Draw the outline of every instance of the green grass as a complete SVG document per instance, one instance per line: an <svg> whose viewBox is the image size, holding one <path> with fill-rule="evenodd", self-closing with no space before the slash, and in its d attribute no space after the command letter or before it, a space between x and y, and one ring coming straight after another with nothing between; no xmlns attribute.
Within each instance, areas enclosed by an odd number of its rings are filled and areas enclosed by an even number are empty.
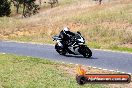
<svg viewBox="0 0 132 88"><path fill-rule="evenodd" d="M88 40L93 41L94 43L94 41L99 43L102 44L110 44L108 45L113 44L115 43L116 44L124 42L126 43L127 42L131 42L132 40L132 38L131 31L120 30L110 29L106 29L99 26L96 27L92 29L85 29L87 30L84 34L87 39L88 37Z"/></svg>
<svg viewBox="0 0 132 88"><path fill-rule="evenodd" d="M120 5L117 4L117 6L109 7L109 6L107 7L103 6L105 7L100 7L102 6L95 8L93 8L93 11L86 10L86 11L75 16L74 15L72 19L77 20L75 21L79 21L85 23L93 23L104 22L108 21L112 22L112 21L116 22L118 21L122 22L123 21L127 21L131 23L132 18L131 13L132 4Z"/></svg>
<svg viewBox="0 0 132 88"><path fill-rule="evenodd" d="M3 88L102 88L104 87L98 84L87 84L83 86L81 86L76 83L75 76L68 74L64 69L62 69L66 67L70 69L71 66L64 64L57 63L49 61L50 60L36 58L28 57L19 56L6 54L4 55L0 54L0 87ZM63 68L60 68L62 65Z"/></svg>
<svg viewBox="0 0 132 88"><path fill-rule="evenodd" d="M64 5L66 5L69 4L67 5L72 4L78 1L79 0L61 0L59 3L63 6Z"/></svg>
<svg viewBox="0 0 132 88"><path fill-rule="evenodd" d="M113 46L108 49L119 51L131 52L132 54L132 48L123 47Z"/></svg>
<svg viewBox="0 0 132 88"><path fill-rule="evenodd" d="M3 17L1 18L0 19L0 29L3 30L1 29L9 30L7 29L6 28L15 28L19 27L22 23L21 24L21 20L8 17ZM14 29L12 29L12 30L13 30Z"/></svg>

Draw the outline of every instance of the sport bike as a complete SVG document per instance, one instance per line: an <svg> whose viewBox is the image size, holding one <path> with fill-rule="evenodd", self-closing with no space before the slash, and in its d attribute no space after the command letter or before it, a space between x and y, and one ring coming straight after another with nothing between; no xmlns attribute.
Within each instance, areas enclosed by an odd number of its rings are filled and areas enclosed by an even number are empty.
<svg viewBox="0 0 132 88"><path fill-rule="evenodd" d="M54 42L54 39L57 43L55 45L55 50L61 55L71 54L78 55L82 55L87 58L90 58L92 56L92 52L89 48L89 46L88 48L86 44L85 46L85 39L82 37L80 32L75 33L75 36L71 37L71 39L69 43L70 43L70 46L69 44L67 48L63 47L63 42L61 38L57 35L56 34L53 38L52 36Z"/></svg>

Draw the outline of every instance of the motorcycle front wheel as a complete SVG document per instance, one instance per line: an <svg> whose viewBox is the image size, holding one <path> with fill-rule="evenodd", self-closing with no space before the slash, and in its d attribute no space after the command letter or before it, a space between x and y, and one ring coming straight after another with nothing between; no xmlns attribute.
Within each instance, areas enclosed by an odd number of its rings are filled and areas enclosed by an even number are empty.
<svg viewBox="0 0 132 88"><path fill-rule="evenodd" d="M86 58L90 58L92 55L92 51L85 45L82 46L81 45L79 50L80 54L81 54Z"/></svg>
<svg viewBox="0 0 132 88"><path fill-rule="evenodd" d="M88 48L86 48L83 54L84 57L89 58L92 56L92 51Z"/></svg>
<svg viewBox="0 0 132 88"><path fill-rule="evenodd" d="M58 42L55 46L56 51L61 55L66 55L66 53L67 53L65 49L58 45Z"/></svg>

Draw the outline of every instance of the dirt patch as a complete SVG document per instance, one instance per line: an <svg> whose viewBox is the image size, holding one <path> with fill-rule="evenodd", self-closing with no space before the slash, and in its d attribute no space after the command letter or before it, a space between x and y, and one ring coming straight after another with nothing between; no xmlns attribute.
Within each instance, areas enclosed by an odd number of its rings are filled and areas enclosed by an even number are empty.
<svg viewBox="0 0 132 88"><path fill-rule="evenodd" d="M88 72L85 73L90 74L114 74L117 72L105 70L100 69L87 66L83 66L81 67ZM76 65L70 65L69 67L64 65L60 65L62 66L57 66L57 68L62 69L68 74L75 76L77 73L77 71L78 65L74 66Z"/></svg>

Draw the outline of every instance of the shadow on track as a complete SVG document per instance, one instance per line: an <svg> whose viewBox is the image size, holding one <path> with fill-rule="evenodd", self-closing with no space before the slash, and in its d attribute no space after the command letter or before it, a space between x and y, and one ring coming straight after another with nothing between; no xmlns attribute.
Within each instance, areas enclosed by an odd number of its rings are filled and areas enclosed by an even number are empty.
<svg viewBox="0 0 132 88"><path fill-rule="evenodd" d="M88 59L97 59L99 58L91 57Z"/></svg>
<svg viewBox="0 0 132 88"><path fill-rule="evenodd" d="M78 58L91 59L97 59L99 58L89 57L91 58L86 58L81 55L72 55L68 54L70 55L63 55L66 57L73 57Z"/></svg>

